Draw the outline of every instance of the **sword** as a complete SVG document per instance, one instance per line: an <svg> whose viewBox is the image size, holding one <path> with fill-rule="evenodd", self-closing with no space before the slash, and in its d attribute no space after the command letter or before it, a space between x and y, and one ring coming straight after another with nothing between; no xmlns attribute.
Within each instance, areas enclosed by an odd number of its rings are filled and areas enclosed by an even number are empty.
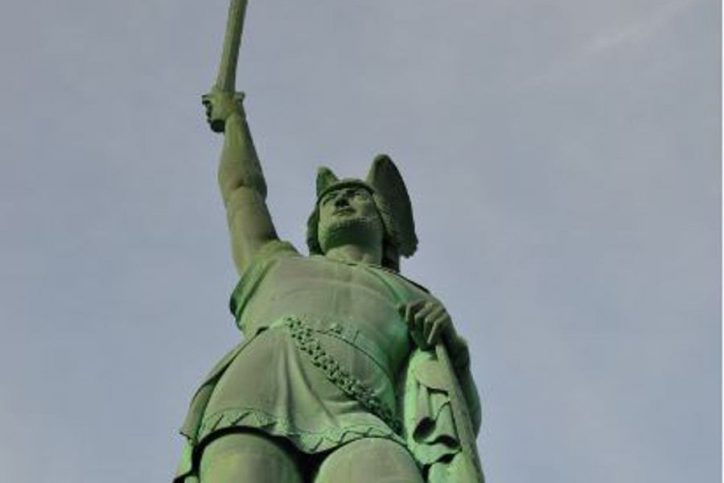
<svg viewBox="0 0 724 483"><path fill-rule="evenodd" d="M450 401L454 423L457 430L462 452L465 457L462 471L465 475L464 482L484 483L483 469L477 453L475 433L471 423L471 419L460 384L457 378L445 344L441 340L435 347L435 352L439 361L449 376L448 385Z"/></svg>
<svg viewBox="0 0 724 483"><path fill-rule="evenodd" d="M212 92L219 92L232 94L236 94L235 89L236 74L237 68L246 8L248 0L231 0L229 8L221 60L215 84L212 88ZM210 127L215 132L224 132L224 120L210 118ZM210 107L204 98L204 103L208 110ZM243 99L243 95L239 94L239 100Z"/></svg>
<svg viewBox="0 0 724 483"><path fill-rule="evenodd" d="M222 92L234 93L237 67L245 14L247 4L247 0L231 0L229 8L228 16L221 60L217 77L214 87L214 89Z"/></svg>

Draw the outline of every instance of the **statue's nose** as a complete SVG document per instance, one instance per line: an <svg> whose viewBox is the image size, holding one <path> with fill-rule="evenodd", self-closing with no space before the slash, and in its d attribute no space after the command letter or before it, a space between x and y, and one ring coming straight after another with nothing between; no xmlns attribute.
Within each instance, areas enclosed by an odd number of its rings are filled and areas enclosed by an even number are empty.
<svg viewBox="0 0 724 483"><path fill-rule="evenodd" d="M347 196L342 195L342 196L337 197L335 200L335 207L344 207L349 205L349 201Z"/></svg>

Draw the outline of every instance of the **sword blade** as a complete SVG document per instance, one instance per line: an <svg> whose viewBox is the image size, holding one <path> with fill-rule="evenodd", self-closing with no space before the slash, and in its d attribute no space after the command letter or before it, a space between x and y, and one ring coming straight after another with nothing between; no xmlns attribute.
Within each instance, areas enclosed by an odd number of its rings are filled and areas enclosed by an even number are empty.
<svg viewBox="0 0 724 483"><path fill-rule="evenodd" d="M231 0L229 8L228 16L221 60L215 86L218 91L234 93L235 89L236 73L241 42L245 13L247 4L247 0Z"/></svg>

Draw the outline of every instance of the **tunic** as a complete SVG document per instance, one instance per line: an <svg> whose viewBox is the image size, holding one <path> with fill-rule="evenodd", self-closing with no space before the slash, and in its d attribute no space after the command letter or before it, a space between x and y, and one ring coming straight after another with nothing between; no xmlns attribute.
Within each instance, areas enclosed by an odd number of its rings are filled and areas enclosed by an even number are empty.
<svg viewBox="0 0 724 483"><path fill-rule="evenodd" d="M400 435L396 393L401 371L414 347L405 324L398 312L398 304L432 298L425 290L388 269L366 264L334 261L321 256L302 257L289 243L275 241L268 244L258 253L233 294L231 306L246 342L222 363L210 377L215 382L207 389L208 395L196 433L188 436L201 443L219 431L234 428L251 428L285 438L306 454L319 453L363 437L384 437L405 444Z"/></svg>

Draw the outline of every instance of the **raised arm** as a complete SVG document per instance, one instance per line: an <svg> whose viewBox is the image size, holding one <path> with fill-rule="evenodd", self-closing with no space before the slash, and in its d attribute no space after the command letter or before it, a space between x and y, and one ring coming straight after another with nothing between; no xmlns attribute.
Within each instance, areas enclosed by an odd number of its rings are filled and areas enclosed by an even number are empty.
<svg viewBox="0 0 724 483"><path fill-rule="evenodd" d="M246 269L255 253L270 241L278 238L266 204L266 184L247 122L242 102L243 94L231 94L217 91L206 95L203 99L207 112L207 119L215 132L223 131L225 138L218 171L218 181L225 206L230 233L233 259L240 274Z"/></svg>

